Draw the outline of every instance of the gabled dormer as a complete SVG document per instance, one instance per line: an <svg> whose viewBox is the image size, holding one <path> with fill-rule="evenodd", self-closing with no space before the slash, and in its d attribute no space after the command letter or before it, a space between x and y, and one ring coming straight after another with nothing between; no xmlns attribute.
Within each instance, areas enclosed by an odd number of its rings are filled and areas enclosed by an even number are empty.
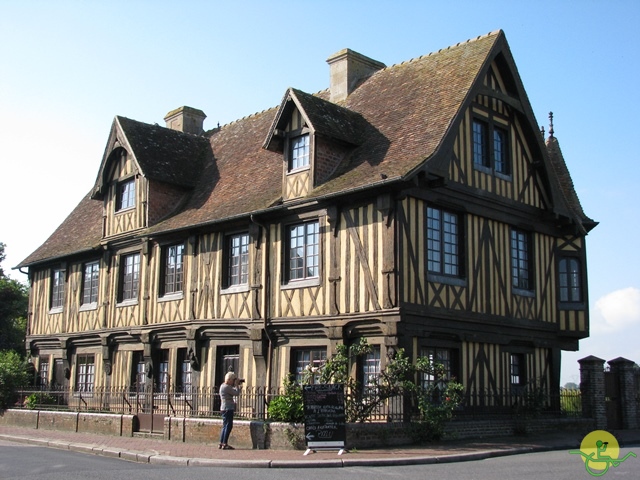
<svg viewBox="0 0 640 480"><path fill-rule="evenodd" d="M363 142L363 136L368 130L366 121L359 114L313 95L291 88L285 94L263 147L283 155L283 201L296 199L308 196L312 190L327 181L345 162L350 153Z"/></svg>
<svg viewBox="0 0 640 480"><path fill-rule="evenodd" d="M147 226L146 217L144 207L147 203L147 181L141 174L141 170L125 137L116 126L117 118L116 118L110 139L96 184L92 193L92 199L103 200L103 237L111 237L136 231Z"/></svg>
<svg viewBox="0 0 640 480"><path fill-rule="evenodd" d="M202 122L205 116L201 111L185 107L168 113L167 125L178 126L180 130L142 123L119 116L114 119L108 141L91 197L103 201L103 238L116 237L129 234L151 226L176 212L198 181L204 159L209 151L208 141L203 137L189 132L202 132Z"/></svg>

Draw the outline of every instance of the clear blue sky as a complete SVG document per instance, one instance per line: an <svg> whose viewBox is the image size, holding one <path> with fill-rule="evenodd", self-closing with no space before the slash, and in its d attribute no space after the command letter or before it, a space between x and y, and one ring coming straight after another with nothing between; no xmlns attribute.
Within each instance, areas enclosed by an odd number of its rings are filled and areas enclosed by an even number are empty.
<svg viewBox="0 0 640 480"><path fill-rule="evenodd" d="M328 88L329 74L325 59L345 47L392 65L501 28L505 31L539 125L548 126L548 111L554 111L556 133L586 214L601 223L588 237L591 320L591 338L580 343L580 352L563 355L562 383L578 380L577 359L593 354L607 360L622 356L640 363L640 255L638 251L640 154L637 142L640 65L640 1L634 0L527 2L502 1L286 1L112 1L105 2L0 0L0 241L7 244L5 271L19 263L48 237L93 185L115 114L163 126L163 115L182 104L202 109L208 116L205 129L278 105L289 85L311 93ZM13 278L26 279L17 271L11 271Z"/></svg>

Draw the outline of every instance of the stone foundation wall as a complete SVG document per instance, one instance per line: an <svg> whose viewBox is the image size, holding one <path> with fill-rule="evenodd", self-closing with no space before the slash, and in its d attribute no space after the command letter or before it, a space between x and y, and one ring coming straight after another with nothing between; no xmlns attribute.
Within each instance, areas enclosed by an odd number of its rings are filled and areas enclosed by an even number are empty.
<svg viewBox="0 0 640 480"><path fill-rule="evenodd" d="M356 448L360 449L369 448L375 448L387 446L392 446L409 445L415 442L412 437L411 424L395 423L356 423L347 425L346 434L346 444L347 448Z"/></svg>
<svg viewBox="0 0 640 480"><path fill-rule="evenodd" d="M213 444L217 445L219 441L222 424L222 420L218 419L200 419L180 417L165 417L164 437L166 440L189 443ZM265 422L259 422L240 420L234 420L233 428L229 439L229 443L242 448L265 449L266 441Z"/></svg>
<svg viewBox="0 0 640 480"><path fill-rule="evenodd" d="M134 416L105 414L23 410L7 410L0 414L0 425L45 429L50 429L120 436L133 436ZM593 419L556 419L549 418L519 419L498 417L484 420L454 420L446 426L445 439L463 439L501 437L523 434L540 434L559 430L576 432L583 435L597 428ZM304 434L304 425L270 422L235 420L229 443L241 448L266 449L305 449ZM360 423L346 425L346 448L356 448L361 449L414 444L413 436L415 425L398 423ZM164 417L164 438L168 441L217 445L222 425L221 419L202 419L178 417Z"/></svg>
<svg viewBox="0 0 640 480"><path fill-rule="evenodd" d="M49 411L31 410L6 410L0 414L0 425L24 427L37 429L69 431L81 433L93 433L120 436L133 436L134 415L129 415Z"/></svg>
<svg viewBox="0 0 640 480"><path fill-rule="evenodd" d="M497 418L499 419L462 421L458 420L451 421L445 428L445 438L450 439L464 439L506 437L515 435L540 434L557 431L567 431L585 434L596 429L594 420L588 419L560 419L556 418L508 419Z"/></svg>

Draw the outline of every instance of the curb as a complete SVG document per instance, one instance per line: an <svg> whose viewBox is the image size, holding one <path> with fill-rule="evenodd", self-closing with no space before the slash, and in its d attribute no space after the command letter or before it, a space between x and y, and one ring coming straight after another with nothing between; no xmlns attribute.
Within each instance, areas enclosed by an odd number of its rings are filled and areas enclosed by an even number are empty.
<svg viewBox="0 0 640 480"><path fill-rule="evenodd" d="M569 444L482 450L466 453L437 456L420 456L400 458L354 458L332 459L318 461L284 460L253 460L243 459L235 460L180 457L149 452L122 450L112 447L106 447L61 441L0 434L0 439L26 444L72 451L85 454L92 454L139 463L180 466L209 466L229 468L324 468L375 467L438 464L454 463L479 460L514 455L549 451L568 450L576 446Z"/></svg>

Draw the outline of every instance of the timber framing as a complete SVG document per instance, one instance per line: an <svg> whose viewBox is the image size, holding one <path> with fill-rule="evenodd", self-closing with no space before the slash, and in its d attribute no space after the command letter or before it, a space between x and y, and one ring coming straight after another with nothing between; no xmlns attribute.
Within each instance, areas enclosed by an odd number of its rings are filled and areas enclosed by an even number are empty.
<svg viewBox="0 0 640 480"><path fill-rule="evenodd" d="M233 369L253 387L278 387L290 373L300 376L304 361L314 355L332 356L339 346L365 338L374 348L368 373L385 368L386 359L401 347L413 359L427 354L447 361L447 378L458 378L468 389L510 390L514 355L524 362L520 378L553 391L558 388L561 350L575 350L589 334L586 236L597 224L583 212L553 129L546 140L540 132L503 31L496 31L398 65L387 66L348 49L331 58L330 88L313 95L290 87L275 107L206 132L201 126L206 114L189 106L170 111L166 128L115 116L93 187L57 230L17 268L28 268L31 288L27 346L43 381L74 388L92 378L95 386L139 387L144 373L152 382L208 387L221 384L226 370ZM62 307L50 308L53 288L65 298ZM351 371L361 379L364 366L356 363Z"/></svg>

